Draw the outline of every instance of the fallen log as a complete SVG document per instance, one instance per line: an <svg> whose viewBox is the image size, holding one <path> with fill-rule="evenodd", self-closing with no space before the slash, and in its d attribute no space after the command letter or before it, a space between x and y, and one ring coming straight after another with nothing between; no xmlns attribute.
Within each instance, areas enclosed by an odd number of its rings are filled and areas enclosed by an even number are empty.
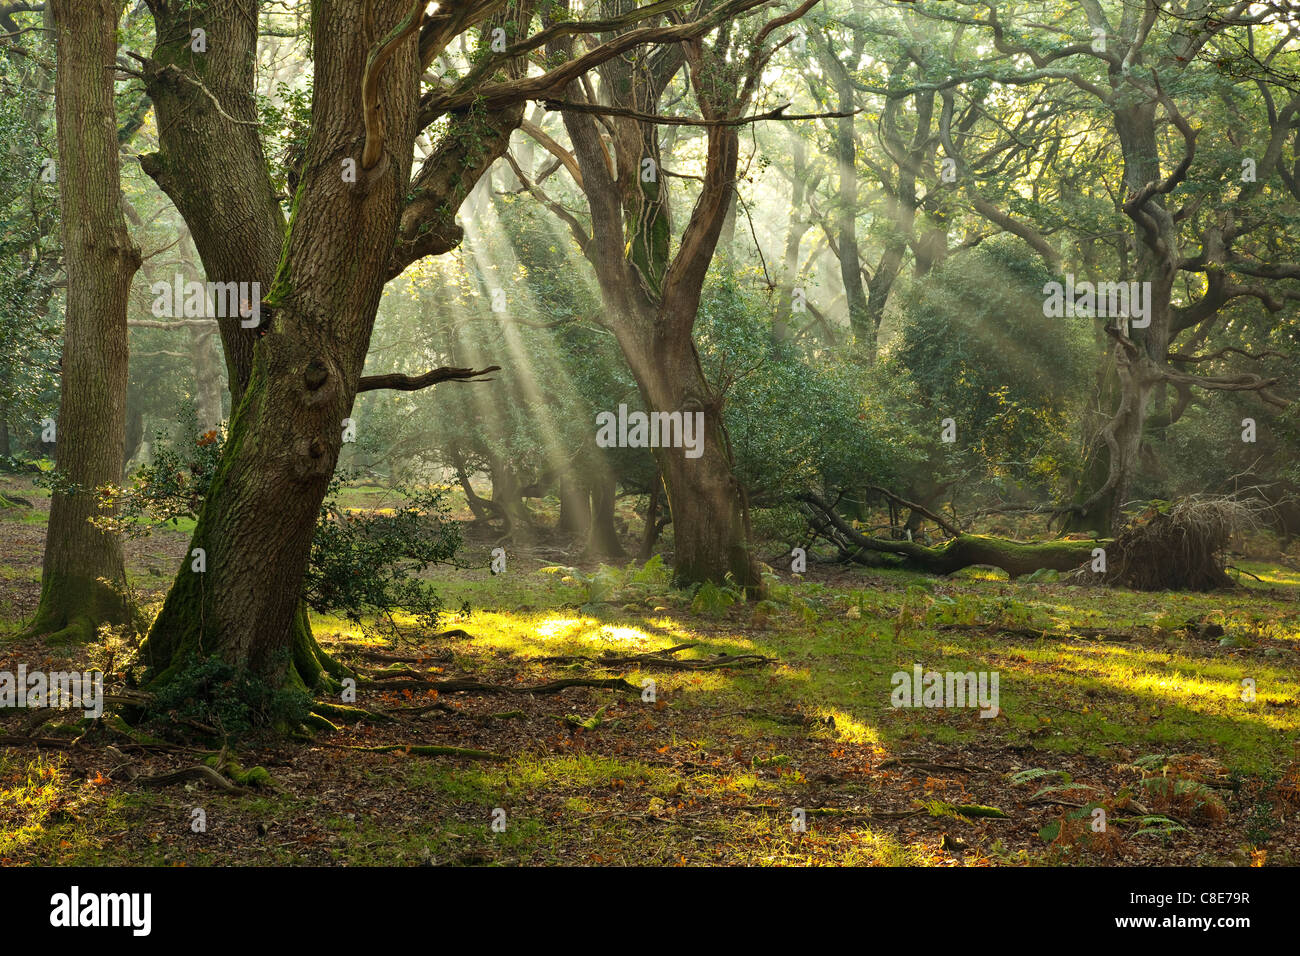
<svg viewBox="0 0 1300 956"><path fill-rule="evenodd" d="M879 539L865 535L853 527L828 503L814 493L802 493L798 499L812 506L820 518L834 529L838 544L847 550L856 549L897 556L902 567L945 576L970 566L983 565L1002 569L1014 578L1042 569L1070 571L1091 560L1093 548L1105 546L1107 542L1095 540L1058 540L1034 542L1021 542L998 537L963 533L936 547L929 547L912 541Z"/></svg>

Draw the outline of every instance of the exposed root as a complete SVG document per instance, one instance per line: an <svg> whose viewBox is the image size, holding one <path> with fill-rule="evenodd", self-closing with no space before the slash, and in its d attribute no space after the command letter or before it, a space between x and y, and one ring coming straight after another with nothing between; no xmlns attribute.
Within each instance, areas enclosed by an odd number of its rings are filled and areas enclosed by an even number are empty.
<svg viewBox="0 0 1300 956"><path fill-rule="evenodd" d="M603 688L641 692L639 688L620 678L601 679L595 678L568 678L537 685L525 686L498 685L467 678L460 678L442 681L427 681L403 678L382 681L366 684L369 689L386 690L435 690L441 693L462 692L525 694L553 694L572 687L584 687Z"/></svg>
<svg viewBox="0 0 1300 956"><path fill-rule="evenodd" d="M1072 583L1117 586L1144 591L1209 591L1234 588L1235 584L1225 571L1226 554L1234 534L1255 524L1256 509L1236 497L1194 496L1176 502L1164 510L1153 506L1131 522L1106 549L1106 569L1102 572L1093 571L1091 564L1085 564L1068 576Z"/></svg>
<svg viewBox="0 0 1300 956"><path fill-rule="evenodd" d="M369 747L361 747L337 744L327 744L325 745L359 752L380 753L399 753L403 755L428 757L447 756L473 760L496 761L505 759L503 755L479 750L446 746L398 744Z"/></svg>
<svg viewBox="0 0 1300 956"><path fill-rule="evenodd" d="M161 788L193 780L209 784L218 790L239 795L247 795L253 791L232 782L212 768L204 765L197 765L171 772L157 775L142 776L129 762L113 770L111 774L121 774L124 780L149 788Z"/></svg>
<svg viewBox="0 0 1300 956"><path fill-rule="evenodd" d="M731 667L742 668L778 663L777 659L755 654L733 655L719 654L711 658L695 659L678 659L673 656L680 651L698 646L698 642L688 642L662 650L637 655L623 656L608 653L596 658L579 655L545 657L543 661L555 663L570 663L583 662L606 668L634 666L644 668L649 667L678 670L705 671Z"/></svg>
<svg viewBox="0 0 1300 956"><path fill-rule="evenodd" d="M394 719L385 713L375 712L358 707L317 702L312 705L312 713L322 717L327 717L347 723L354 723L366 720L371 720L379 722L390 722Z"/></svg>

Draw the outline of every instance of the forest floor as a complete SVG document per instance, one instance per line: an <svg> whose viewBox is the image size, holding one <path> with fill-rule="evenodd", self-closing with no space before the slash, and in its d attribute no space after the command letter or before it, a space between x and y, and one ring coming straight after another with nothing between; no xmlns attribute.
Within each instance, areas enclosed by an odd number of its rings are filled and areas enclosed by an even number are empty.
<svg viewBox="0 0 1300 956"><path fill-rule="evenodd" d="M1281 563L1233 561L1245 574L1236 591L1197 595L1100 590L1052 582L1009 582L998 573L973 570L949 578L813 564L803 577L779 573L766 603L745 603L720 590L694 596L670 588L659 562L622 568L580 567L561 549L509 549L505 574L487 572L490 542L470 540L459 560L474 568L441 569L433 579L449 610L438 638L409 628L392 644L347 621L316 615L312 624L321 642L342 660L373 670L377 653L420 680L475 679L493 691L358 690L358 706L396 714L392 721L366 721L309 739L251 737L230 745L238 764L269 773L232 794L193 779L149 789L127 779L193 767L205 754L145 746L105 722L73 746L72 714L40 729L47 746L15 745L0 749L0 865L526 864L1291 865L1300 860L1300 574ZM29 485L10 481L3 490L32 500L34 507L0 511L0 668L85 669L94 650L13 637L37 604L47 498ZM998 673L999 713L989 719L972 707L892 707L892 674L925 670ZM158 602L185 548L188 528L165 528L128 547L131 581L143 602ZM625 686L575 687L535 695L528 686L575 678L625 681ZM0 736L23 736L27 713L0 711ZM483 750L491 759L420 755L429 746Z"/></svg>

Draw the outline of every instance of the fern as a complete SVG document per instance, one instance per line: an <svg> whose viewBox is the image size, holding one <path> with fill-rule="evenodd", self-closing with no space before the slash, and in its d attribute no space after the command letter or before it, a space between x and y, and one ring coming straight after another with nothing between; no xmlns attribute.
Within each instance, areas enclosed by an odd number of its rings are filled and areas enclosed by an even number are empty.
<svg viewBox="0 0 1300 956"><path fill-rule="evenodd" d="M1042 795L1050 793L1066 792L1078 790L1090 790L1098 792L1104 792L1099 788L1091 785L1080 783L1072 782L1068 781L1058 784L1049 784L1039 789L1030 799L1035 799Z"/></svg>
<svg viewBox="0 0 1300 956"><path fill-rule="evenodd" d="M1047 776L1058 776L1064 781L1068 782L1070 779L1070 775L1064 771L1054 770L1049 770L1042 768L1032 768L1018 772L1010 777L1010 781L1014 786Z"/></svg>

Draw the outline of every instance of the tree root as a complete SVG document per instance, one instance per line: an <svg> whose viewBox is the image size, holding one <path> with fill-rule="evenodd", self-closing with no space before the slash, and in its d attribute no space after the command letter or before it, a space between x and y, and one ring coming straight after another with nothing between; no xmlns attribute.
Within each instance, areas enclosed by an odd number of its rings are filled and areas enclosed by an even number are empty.
<svg viewBox="0 0 1300 956"><path fill-rule="evenodd" d="M142 776L128 760L109 772L110 777L120 774L125 781L147 788L161 788L193 780L207 783L218 790L239 795L247 795L252 791L229 780L211 767L204 765L197 765L171 772L157 775ZM107 751L112 755L122 758L121 753L110 747Z"/></svg>
<svg viewBox="0 0 1300 956"><path fill-rule="evenodd" d="M497 761L506 759L503 755L480 750L446 746L430 745L397 744L372 747L361 747L338 744L325 744L337 748L360 752L375 753L400 753L404 755L432 757L439 756L448 756L474 760Z"/></svg>
<svg viewBox="0 0 1300 956"><path fill-rule="evenodd" d="M363 708L322 702L317 702L312 705L312 713L318 716L331 718L347 723L354 723L366 720L373 720L379 722L391 722L394 718L385 713L367 710Z"/></svg>
<svg viewBox="0 0 1300 956"><path fill-rule="evenodd" d="M525 686L512 686L487 683L472 679L460 678L443 681L431 681L409 680L404 678L372 683L365 685L368 689L389 690L435 690L440 693L463 692L525 694L553 694L572 687L586 687L616 689L640 692L639 688L620 678L601 679L595 678L568 678L537 685Z"/></svg>
<svg viewBox="0 0 1300 956"><path fill-rule="evenodd" d="M440 701L436 701L429 704L413 707L391 709L383 712L391 718L414 717L433 711L440 711L448 713L461 713L459 709Z"/></svg>
<svg viewBox="0 0 1300 956"><path fill-rule="evenodd" d="M904 767L910 769L920 769L928 771L967 773L980 772L982 768L970 767L962 765L949 765L928 762L925 757L904 757L890 757L876 765L875 769L879 770L891 767Z"/></svg>
<svg viewBox="0 0 1300 956"><path fill-rule="evenodd" d="M340 732L341 728L326 718L316 713L312 712L307 715L302 721L303 727L310 731L311 730L326 732ZM310 733L306 736L310 739Z"/></svg>
<svg viewBox="0 0 1300 956"><path fill-rule="evenodd" d="M601 667L657 667L672 670L704 671L732 667L738 668L760 666L779 662L775 659L755 654L733 655L719 654L712 658L694 659L678 659L672 656L680 651L698 646L698 642L687 642L663 650L628 656L621 656L610 653L595 658L581 655L557 656L542 658L545 662L564 663L586 662Z"/></svg>

